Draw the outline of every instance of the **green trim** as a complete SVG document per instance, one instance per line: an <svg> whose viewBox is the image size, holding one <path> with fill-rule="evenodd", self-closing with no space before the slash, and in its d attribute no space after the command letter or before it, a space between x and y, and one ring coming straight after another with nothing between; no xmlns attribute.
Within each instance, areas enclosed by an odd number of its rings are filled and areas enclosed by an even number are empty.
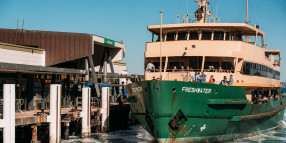
<svg viewBox="0 0 286 143"><path fill-rule="evenodd" d="M246 99L208 99L208 104L249 104L249 101Z"/></svg>
<svg viewBox="0 0 286 143"><path fill-rule="evenodd" d="M283 105L278 108L269 112L262 113L251 115L235 116L234 116L229 120L234 121L248 120L259 119L257 118L262 118L270 116L272 116L278 113L286 107L286 105Z"/></svg>

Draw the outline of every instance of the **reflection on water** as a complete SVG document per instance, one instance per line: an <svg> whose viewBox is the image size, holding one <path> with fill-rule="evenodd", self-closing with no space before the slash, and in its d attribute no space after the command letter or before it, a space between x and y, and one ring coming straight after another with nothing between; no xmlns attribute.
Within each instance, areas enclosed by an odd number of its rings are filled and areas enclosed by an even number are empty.
<svg viewBox="0 0 286 143"><path fill-rule="evenodd" d="M126 143L124 142L133 143L149 143L154 141L154 139L148 132L144 130L142 126L138 125L134 126L131 126L130 129L113 132L96 134L92 134L92 138L88 139L82 139L76 136L72 136L71 135L70 140L66 141L62 140L62 143L103 143L101 142L108 143ZM281 143L285 142L286 143L286 115L284 115L284 120L282 126L275 130L267 133L268 134L262 134L255 136L247 138L235 140L234 143Z"/></svg>

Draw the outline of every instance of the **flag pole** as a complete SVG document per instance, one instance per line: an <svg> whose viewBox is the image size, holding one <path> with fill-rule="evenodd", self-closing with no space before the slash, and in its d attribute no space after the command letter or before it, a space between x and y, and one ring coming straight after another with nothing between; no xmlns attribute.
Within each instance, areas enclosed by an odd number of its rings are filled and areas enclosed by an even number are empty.
<svg viewBox="0 0 286 143"><path fill-rule="evenodd" d="M162 58L161 51L162 37L162 11L160 11L160 69L159 67L160 73L160 80L162 80L162 74L161 76L162 66Z"/></svg>

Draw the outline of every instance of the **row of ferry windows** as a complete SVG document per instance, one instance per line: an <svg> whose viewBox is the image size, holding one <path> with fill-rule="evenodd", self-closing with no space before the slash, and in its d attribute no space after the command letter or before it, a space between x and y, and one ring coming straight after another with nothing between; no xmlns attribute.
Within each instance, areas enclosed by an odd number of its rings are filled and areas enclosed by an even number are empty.
<svg viewBox="0 0 286 143"><path fill-rule="evenodd" d="M167 32L167 34L164 34L163 39L161 40L166 41L185 40L238 40L246 42L253 44L255 44L256 36L254 35L244 35L240 32L235 32L237 33L231 32L217 31L213 31L213 39L212 36L212 31L204 30L200 31L200 30L196 31L189 31L189 39L188 36L188 32L186 31L172 32ZM257 40L256 42L257 46L263 47L263 37L260 35L257 36ZM159 37L158 36L156 41L160 41ZM177 38L176 40L176 36L177 34ZM201 34L201 39L200 37ZM260 39L262 40L259 40Z"/></svg>
<svg viewBox="0 0 286 143"><path fill-rule="evenodd" d="M202 31L202 35L201 40L211 40L212 34L212 32L210 31ZM189 40L199 40L199 33L201 32L194 31L190 31ZM218 32L220 31L216 32L215 30L214 35L213 41L214 40L224 40L224 36L224 32ZM168 35L167 36L166 41L174 41L176 38L176 32L170 32L166 34ZM187 37L188 33L186 32L178 32L178 39L176 40L187 40ZM226 38L225 40L229 40L231 39L230 32L226 32Z"/></svg>
<svg viewBox="0 0 286 143"><path fill-rule="evenodd" d="M208 31L202 31L202 36L201 40L211 40L212 34L212 32ZM194 31L190 31L189 41L190 40L199 40L199 33L201 32ZM224 39L224 32L221 32L217 31L219 32L214 32L214 36L213 40L224 40L223 37ZM187 40L188 36L188 32L178 32L178 40ZM174 41L176 38L176 33L174 32L169 32L168 34L167 32L167 37L166 41ZM225 40L230 40L231 39L230 34L230 32L226 32Z"/></svg>
<svg viewBox="0 0 286 143"><path fill-rule="evenodd" d="M280 77L280 72L274 70L266 66L254 63L249 62L245 62L243 66L243 74L245 75L260 76L274 79L278 79L279 81Z"/></svg>

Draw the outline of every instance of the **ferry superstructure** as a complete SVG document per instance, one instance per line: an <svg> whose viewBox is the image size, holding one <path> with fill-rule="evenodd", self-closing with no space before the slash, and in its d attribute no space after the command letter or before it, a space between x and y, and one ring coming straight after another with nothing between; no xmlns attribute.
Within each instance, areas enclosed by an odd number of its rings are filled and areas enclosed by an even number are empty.
<svg viewBox="0 0 286 143"><path fill-rule="evenodd" d="M198 0L198 9L195 13L196 21L189 19L187 14L184 20L184 23L148 26L147 28L152 34L152 42L146 42L145 61L145 68L150 61L154 65L154 69L147 69L145 73L145 81L133 83L127 86L128 94L131 105L132 113L143 126L144 128L161 142L200 142L225 141L266 132L280 126L284 116L284 111L286 104L286 97L280 94L280 50L266 50L266 45L264 41L265 33L259 29L258 25L253 26L247 23L215 23L212 19L208 19L208 15L212 12L207 10L208 0ZM207 76L207 83L192 81L192 77L197 72L203 73ZM231 86L223 85L218 85L225 75L228 79L232 75L234 80ZM208 83L209 76L214 76L215 80L214 84Z"/></svg>

